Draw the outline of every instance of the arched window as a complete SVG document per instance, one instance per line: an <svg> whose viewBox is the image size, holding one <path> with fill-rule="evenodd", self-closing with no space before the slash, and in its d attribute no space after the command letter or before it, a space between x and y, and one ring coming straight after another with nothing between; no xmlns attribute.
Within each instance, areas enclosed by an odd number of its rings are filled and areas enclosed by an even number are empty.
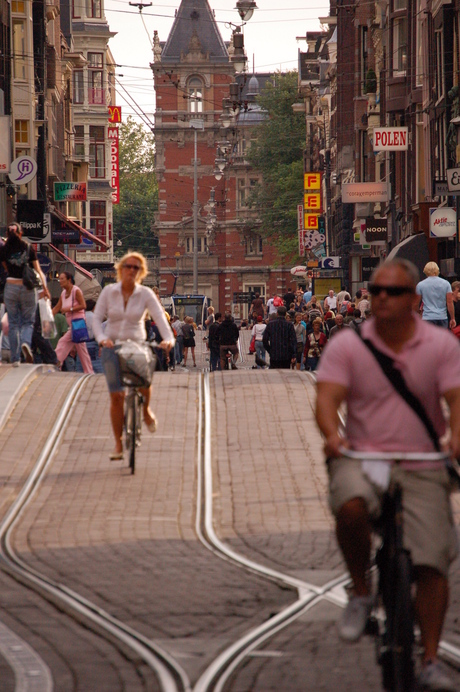
<svg viewBox="0 0 460 692"><path fill-rule="evenodd" d="M188 89L189 105L189 112L194 113L203 113L203 85L201 80L197 77L193 77L189 79L187 89Z"/></svg>

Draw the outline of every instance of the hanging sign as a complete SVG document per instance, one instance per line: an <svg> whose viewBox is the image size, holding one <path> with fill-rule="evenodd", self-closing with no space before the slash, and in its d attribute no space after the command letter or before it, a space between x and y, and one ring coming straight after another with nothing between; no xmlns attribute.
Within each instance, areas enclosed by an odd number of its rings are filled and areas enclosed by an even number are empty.
<svg viewBox="0 0 460 692"><path fill-rule="evenodd" d="M408 127L390 127L386 128L374 128L373 135L373 147L374 151L403 151L408 149Z"/></svg>
<svg viewBox="0 0 460 692"><path fill-rule="evenodd" d="M436 208L430 208L430 222L429 229L431 238L442 238L455 236L456 232L456 210L452 208L442 207L438 207Z"/></svg>
<svg viewBox="0 0 460 692"><path fill-rule="evenodd" d="M112 199L113 204L119 204L120 191L119 182L119 134L118 127L108 127L108 136L110 143L110 147L111 151L110 156L110 167L111 187L113 188Z"/></svg>

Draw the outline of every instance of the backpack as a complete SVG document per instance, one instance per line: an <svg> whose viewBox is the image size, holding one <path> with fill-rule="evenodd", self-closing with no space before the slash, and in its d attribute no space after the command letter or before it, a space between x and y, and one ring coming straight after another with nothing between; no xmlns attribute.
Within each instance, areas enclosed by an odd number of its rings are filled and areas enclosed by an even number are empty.
<svg viewBox="0 0 460 692"><path fill-rule="evenodd" d="M275 296L273 300L273 303L274 307L279 307L284 305L284 303L281 297L277 296Z"/></svg>

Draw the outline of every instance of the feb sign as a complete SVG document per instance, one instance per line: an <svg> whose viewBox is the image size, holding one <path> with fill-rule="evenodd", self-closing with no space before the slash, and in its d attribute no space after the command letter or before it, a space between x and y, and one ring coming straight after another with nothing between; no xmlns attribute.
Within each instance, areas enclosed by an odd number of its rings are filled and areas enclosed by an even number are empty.
<svg viewBox="0 0 460 692"><path fill-rule="evenodd" d="M389 127L387 128L374 128L373 137L373 147L374 151L404 151L408 149L408 127Z"/></svg>

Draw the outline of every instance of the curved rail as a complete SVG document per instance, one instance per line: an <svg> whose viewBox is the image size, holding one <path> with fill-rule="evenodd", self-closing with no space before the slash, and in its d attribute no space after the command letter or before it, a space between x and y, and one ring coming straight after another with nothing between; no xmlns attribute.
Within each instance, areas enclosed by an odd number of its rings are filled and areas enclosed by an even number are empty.
<svg viewBox="0 0 460 692"><path fill-rule="evenodd" d="M341 607L345 607L347 600L343 587L351 581L347 573L320 587L272 569L246 558L235 551L218 538L213 527L213 499L211 441L211 413L209 373L205 373L199 382L199 409L197 458L198 488L197 500L196 531L201 542L215 554L251 572L256 573L282 585L294 588L298 591L297 600L279 613L249 632L226 649L210 664L200 677L193 688L194 692L222 692L228 679L246 657L255 649L323 600L327 600ZM460 649L442 640L440 647L440 655L448 662L457 666L460 665ZM310 375L310 379L315 382L314 375ZM345 419L341 416L342 425Z"/></svg>
<svg viewBox="0 0 460 692"><path fill-rule="evenodd" d="M58 448L67 424L76 405L77 399L89 376L84 376L76 382L70 391L45 445L30 475L16 499L0 524L0 566L19 581L31 587L41 595L59 605L69 615L77 620L88 622L112 642L121 642L132 650L156 673L162 692L191 692L190 682L184 670L168 653L154 642L112 616L87 599L70 589L41 574L29 566L15 554L11 542L11 533L28 504L32 499Z"/></svg>
<svg viewBox="0 0 460 692"><path fill-rule="evenodd" d="M213 527L213 497L211 455L211 415L209 373L205 373L199 383L198 459L198 488L196 526L197 535L203 544L215 554L249 571L265 577L276 583L296 589L297 593L296 601L276 615L252 630L221 653L202 674L194 687L194 692L221 691L228 678L239 664L251 651L285 627L322 600L326 599L340 606L346 605L346 598L342 590L349 581L349 575L345 574L320 587L262 565L239 554L219 539Z"/></svg>

